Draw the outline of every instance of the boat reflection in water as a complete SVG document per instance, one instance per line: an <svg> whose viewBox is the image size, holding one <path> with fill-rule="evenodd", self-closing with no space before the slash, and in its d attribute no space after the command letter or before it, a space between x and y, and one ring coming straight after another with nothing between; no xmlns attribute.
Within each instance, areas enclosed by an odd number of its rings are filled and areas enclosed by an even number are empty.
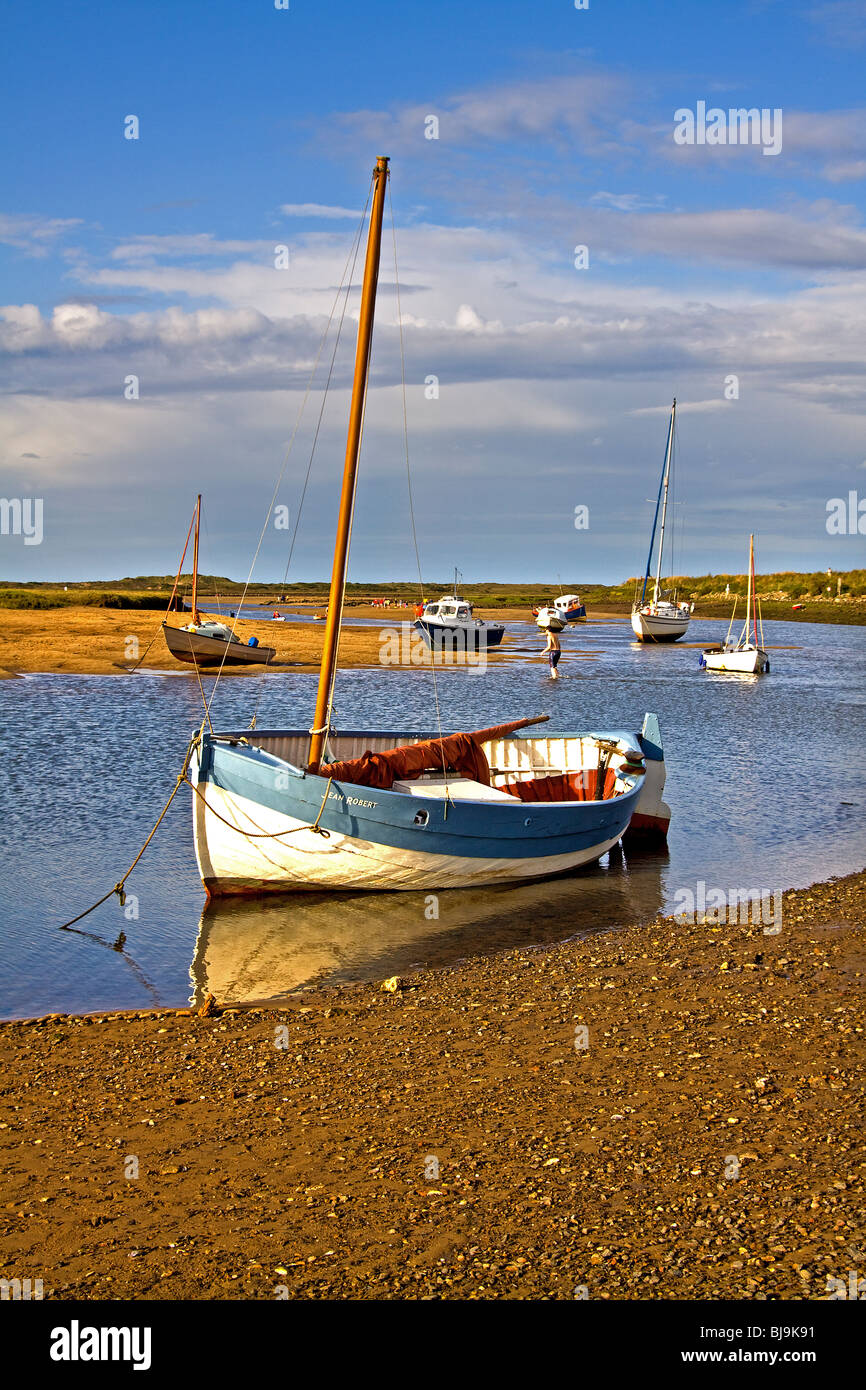
<svg viewBox="0 0 866 1390"><path fill-rule="evenodd" d="M623 850L617 846L599 863L562 878L515 887L452 890L429 895L419 892L354 894L312 893L265 898L225 898L212 900L203 911L191 971L193 1006L198 1007L211 992L220 1005L250 1005L277 1002L299 988L380 979L417 969L448 966L468 956L546 944L650 920L663 909L663 875L668 859L667 850Z"/></svg>

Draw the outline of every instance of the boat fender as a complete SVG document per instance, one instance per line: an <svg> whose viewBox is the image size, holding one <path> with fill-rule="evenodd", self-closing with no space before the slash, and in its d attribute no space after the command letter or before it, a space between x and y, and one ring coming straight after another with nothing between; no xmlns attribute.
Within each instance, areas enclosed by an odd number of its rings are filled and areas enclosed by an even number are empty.
<svg viewBox="0 0 866 1390"><path fill-rule="evenodd" d="M645 775L646 769L643 754L630 749L623 751L623 763L618 772L623 775Z"/></svg>
<svg viewBox="0 0 866 1390"><path fill-rule="evenodd" d="M258 647L259 643L257 637L251 636L248 641L248 646L253 648Z"/></svg>

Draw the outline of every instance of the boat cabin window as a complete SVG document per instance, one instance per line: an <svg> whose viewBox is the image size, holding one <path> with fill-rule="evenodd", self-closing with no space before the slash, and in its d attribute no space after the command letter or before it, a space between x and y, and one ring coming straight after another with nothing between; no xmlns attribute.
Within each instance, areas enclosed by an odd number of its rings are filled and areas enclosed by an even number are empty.
<svg viewBox="0 0 866 1390"><path fill-rule="evenodd" d="M460 606L457 610L457 615L458 619L468 620L470 616L470 609L466 606Z"/></svg>
<svg viewBox="0 0 866 1390"><path fill-rule="evenodd" d="M453 617L456 613L456 608L452 605L440 605L440 615L446 617Z"/></svg>
<svg viewBox="0 0 866 1390"><path fill-rule="evenodd" d="M436 617L439 613L439 604L428 604L425 608L425 613Z"/></svg>

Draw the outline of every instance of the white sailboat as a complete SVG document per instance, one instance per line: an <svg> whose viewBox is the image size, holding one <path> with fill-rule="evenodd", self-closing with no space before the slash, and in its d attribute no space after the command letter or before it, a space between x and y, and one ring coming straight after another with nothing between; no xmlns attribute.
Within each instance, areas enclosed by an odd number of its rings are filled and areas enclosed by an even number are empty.
<svg viewBox="0 0 866 1390"><path fill-rule="evenodd" d="M755 675L769 673L770 665L769 658L763 644L763 630L755 588L754 536L750 535L750 557L745 621L738 640L731 637L737 604L735 599L734 609L725 642L721 648L706 649L702 654L701 666L709 670ZM751 625L751 637L749 631Z"/></svg>
<svg viewBox="0 0 866 1390"><path fill-rule="evenodd" d="M687 632L693 605L676 601L676 596L663 591L661 585L666 519L676 411L676 398L672 406L664 463L655 510L646 569L640 597L634 604L631 618L632 628L638 640L644 642L672 642L683 636ZM647 589L650 579L660 505L661 519L656 567L651 599L647 601Z"/></svg>

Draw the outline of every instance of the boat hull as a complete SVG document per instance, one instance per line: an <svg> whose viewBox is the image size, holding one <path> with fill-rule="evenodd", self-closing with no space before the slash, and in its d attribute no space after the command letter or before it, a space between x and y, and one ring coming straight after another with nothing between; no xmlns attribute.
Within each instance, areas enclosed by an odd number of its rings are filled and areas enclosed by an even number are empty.
<svg viewBox="0 0 866 1390"><path fill-rule="evenodd" d="M702 662L707 670L743 674L763 674L769 671L769 657L764 649L756 648L737 651L704 651Z"/></svg>
<svg viewBox="0 0 866 1390"><path fill-rule="evenodd" d="M578 601L578 596L564 596L554 601L554 608L570 623L586 619L586 608L584 604Z"/></svg>
<svg viewBox="0 0 866 1390"><path fill-rule="evenodd" d="M637 777L622 794L598 801L525 803L504 793L498 800L445 800L335 781L304 773L289 761L232 735L204 735L190 768L195 789L193 812L195 845L201 880L211 895L320 890L432 890L514 883L561 874L597 860L623 836L640 802L644 783ZM300 739L296 733L260 735L274 747ZM359 746L384 736L352 735ZM623 739L640 748L634 734L605 736ZM388 741L409 741L419 735L395 734ZM552 735L554 740L581 736Z"/></svg>
<svg viewBox="0 0 866 1390"><path fill-rule="evenodd" d="M533 612L536 619L536 625L539 629L557 633L563 631L566 625L565 615L553 607L545 607Z"/></svg>
<svg viewBox="0 0 866 1390"><path fill-rule="evenodd" d="M634 634L638 641L652 643L675 641L684 636L688 629L690 616L685 614L651 614L643 610L634 610L631 616L631 622Z"/></svg>
<svg viewBox="0 0 866 1390"><path fill-rule="evenodd" d="M276 654L276 649L264 646L250 647L240 643L229 643L217 638L208 637L164 624L163 628L166 644L172 656L185 663L202 666L270 664Z"/></svg>
<svg viewBox="0 0 866 1390"><path fill-rule="evenodd" d="M439 623L432 619L418 618L414 625L421 633L428 646L436 650L452 651L456 653L463 651L478 651L500 646L506 629L502 626L489 624L479 625L475 623L464 625Z"/></svg>

